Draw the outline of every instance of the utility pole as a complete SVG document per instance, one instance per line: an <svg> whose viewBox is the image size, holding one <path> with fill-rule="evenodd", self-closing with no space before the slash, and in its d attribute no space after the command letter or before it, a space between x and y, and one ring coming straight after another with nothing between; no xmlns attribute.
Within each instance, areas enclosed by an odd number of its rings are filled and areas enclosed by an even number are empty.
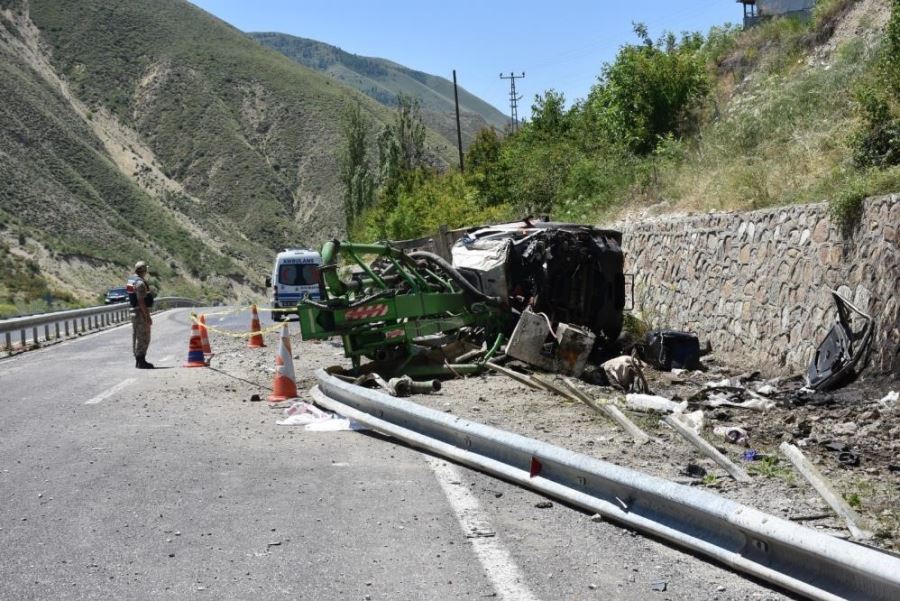
<svg viewBox="0 0 900 601"><path fill-rule="evenodd" d="M522 99L522 96L518 96L516 92L515 80L525 78L524 70L520 75L516 75L512 72L507 76L500 74L500 78L510 80L510 96L511 124L511 129L514 134L517 131L518 127L517 102Z"/></svg>
<svg viewBox="0 0 900 601"><path fill-rule="evenodd" d="M458 146L459 160L460 171L464 173L464 168L463 151L461 134L460 117L457 84L456 70L454 68L453 73L453 82L456 117L456 122Z"/></svg>

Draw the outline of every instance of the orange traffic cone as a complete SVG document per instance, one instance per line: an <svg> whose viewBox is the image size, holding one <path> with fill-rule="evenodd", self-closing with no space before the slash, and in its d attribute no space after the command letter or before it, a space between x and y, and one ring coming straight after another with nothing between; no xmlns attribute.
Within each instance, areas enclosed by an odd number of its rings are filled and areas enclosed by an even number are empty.
<svg viewBox="0 0 900 601"><path fill-rule="evenodd" d="M253 333L248 342L248 348L261 348L266 346L264 343L261 331L260 323L256 305L255 304L251 306L252 315L251 326L251 332Z"/></svg>
<svg viewBox="0 0 900 601"><path fill-rule="evenodd" d="M268 398L268 402L275 402L288 400L297 397L296 381L292 359L292 353L289 336L289 330L287 324L283 324L280 342L277 354L275 360L275 375L273 387L273 392Z"/></svg>
<svg viewBox="0 0 900 601"><path fill-rule="evenodd" d="M187 362L182 367L207 367L204 357L200 329L198 324L195 320L192 325L191 337L190 338Z"/></svg>
<svg viewBox="0 0 900 601"><path fill-rule="evenodd" d="M202 347L204 355L213 355L211 349L208 336L208 330L206 324L205 314L201 314L199 317L199 322L201 337Z"/></svg>

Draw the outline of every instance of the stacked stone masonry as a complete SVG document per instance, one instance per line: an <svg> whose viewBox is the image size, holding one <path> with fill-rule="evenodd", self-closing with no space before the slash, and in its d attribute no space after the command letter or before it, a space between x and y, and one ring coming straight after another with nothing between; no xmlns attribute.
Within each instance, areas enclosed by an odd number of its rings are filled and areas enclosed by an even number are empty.
<svg viewBox="0 0 900 601"><path fill-rule="evenodd" d="M732 362L772 373L791 374L805 371L815 349L835 321L837 313L829 290L834 289L872 316L876 322L873 347L866 373L899 375L900 367L900 256L900 194L866 199L859 223L847 233L831 221L825 203L792 206L741 213L717 213L683 217L662 218L617 224L623 231L627 271L635 274L635 308L651 325L696 332L704 345L708 340L716 354Z"/></svg>

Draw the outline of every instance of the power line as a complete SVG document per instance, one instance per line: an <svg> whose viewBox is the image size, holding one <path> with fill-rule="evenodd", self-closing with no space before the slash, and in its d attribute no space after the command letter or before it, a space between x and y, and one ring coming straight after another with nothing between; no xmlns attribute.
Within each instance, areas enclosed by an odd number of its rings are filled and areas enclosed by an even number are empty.
<svg viewBox="0 0 900 601"><path fill-rule="evenodd" d="M511 130L513 133L517 131L518 127L517 102L522 99L522 96L518 96L516 90L515 80L525 78L524 70L520 75L516 75L511 71L508 77L500 73L500 78L510 80L510 92L509 96L510 100L510 110Z"/></svg>

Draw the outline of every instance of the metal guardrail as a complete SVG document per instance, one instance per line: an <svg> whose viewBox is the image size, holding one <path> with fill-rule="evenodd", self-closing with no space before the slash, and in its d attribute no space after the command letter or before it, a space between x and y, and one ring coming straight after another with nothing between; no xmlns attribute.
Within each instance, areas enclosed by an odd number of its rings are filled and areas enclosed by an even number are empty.
<svg viewBox="0 0 900 601"><path fill-rule="evenodd" d="M900 559L892 555L829 536L725 498L569 451L546 443L459 418L348 383L319 370L315 373L319 383L312 393L317 403L408 443L602 515L607 518L654 535L779 586L813 599L861 599L886 601L900 599Z"/></svg>
<svg viewBox="0 0 900 601"><path fill-rule="evenodd" d="M1 348L13 351L13 335L17 333L20 345L23 350L28 347L29 329L32 344L38 345L42 339L45 341L59 339L102 328L129 320L131 309L129 303L117 303L115 304L55 312L0 320L0 335L4 344ZM180 297L159 297L154 301L154 311L171 308L191 306L201 306L200 302L192 299ZM42 330L43 338L39 335Z"/></svg>

